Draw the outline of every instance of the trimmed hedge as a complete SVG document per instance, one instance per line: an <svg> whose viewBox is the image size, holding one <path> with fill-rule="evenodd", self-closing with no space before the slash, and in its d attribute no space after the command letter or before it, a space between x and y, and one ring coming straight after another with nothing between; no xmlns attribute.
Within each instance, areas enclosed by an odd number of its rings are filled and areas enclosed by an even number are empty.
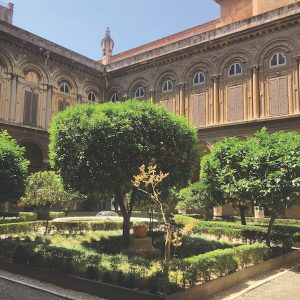
<svg viewBox="0 0 300 300"><path fill-rule="evenodd" d="M81 233L85 231L103 231L114 230L118 230L122 229L123 223L122 221L109 221L87 222L83 222L77 221L79 222L51 222L51 229L55 231L57 231L64 234L64 233L73 234Z"/></svg>
<svg viewBox="0 0 300 300"><path fill-rule="evenodd" d="M45 225L45 222L38 221L35 221L31 222L20 222L16 223L0 224L0 235L6 235L4 236L19 234L26 234L32 232L36 232L38 231L40 227Z"/></svg>
<svg viewBox="0 0 300 300"><path fill-rule="evenodd" d="M207 221L197 220L189 216L180 215L176 215L175 218L176 223L180 225L185 225L189 223L195 223L196 225L193 231L199 234L207 234L216 236L219 240L223 236L233 239L241 240L247 244L252 244L258 242L264 242L266 239L267 227L261 226L247 225L247 226L234 223L218 221ZM271 243L275 246L280 246L287 251L291 248L294 243L300 238L300 232L298 228L292 226L284 227L277 225L275 225L271 237Z"/></svg>
<svg viewBox="0 0 300 300"><path fill-rule="evenodd" d="M56 218L66 217L64 212L54 212L50 211L52 212L14 212L12 213L0 212L0 217L2 217L2 219L0 219L0 224L12 223L21 222L27 222L41 220L52 220Z"/></svg>
<svg viewBox="0 0 300 300"><path fill-rule="evenodd" d="M20 221L23 222L37 221L37 213L33 212L20 212L19 215Z"/></svg>
<svg viewBox="0 0 300 300"><path fill-rule="evenodd" d="M180 260L174 260L169 265L169 277L166 281L163 276L164 272L164 267L162 263L158 261L152 261L139 257L129 257L122 255L113 255L97 254L79 250L75 250L22 241L6 239L8 240L0 240L0 256L7 259L12 259L15 263L24 264L29 264L36 267L101 281L129 288L136 288L142 290L148 290L152 293L162 292L169 293L175 292L183 288L195 286L197 284L234 272L240 268L260 262L267 258L268 249L266 245L262 244L256 244L229 249L218 250Z"/></svg>
<svg viewBox="0 0 300 300"><path fill-rule="evenodd" d="M180 287L184 288L187 286L191 287L210 280L214 278L224 276L250 265L256 264L268 258L268 247L264 244L257 243L252 245L245 245L230 249L218 250L180 260L172 261L170 265L170 272L171 276Z"/></svg>

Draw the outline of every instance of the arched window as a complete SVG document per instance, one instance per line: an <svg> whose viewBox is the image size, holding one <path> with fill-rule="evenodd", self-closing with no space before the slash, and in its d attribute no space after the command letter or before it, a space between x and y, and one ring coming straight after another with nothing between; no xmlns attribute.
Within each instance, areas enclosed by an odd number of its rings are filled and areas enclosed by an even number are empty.
<svg viewBox="0 0 300 300"><path fill-rule="evenodd" d="M96 102L96 96L94 92L90 92L88 95L88 100L91 102Z"/></svg>
<svg viewBox="0 0 300 300"><path fill-rule="evenodd" d="M39 78L37 74L35 74L37 73L33 71L29 71L26 75L26 80L32 83L37 84L39 83Z"/></svg>
<svg viewBox="0 0 300 300"><path fill-rule="evenodd" d="M61 92L65 94L69 94L69 89L70 91L69 86L66 82L62 82L60 86L60 92Z"/></svg>
<svg viewBox="0 0 300 300"><path fill-rule="evenodd" d="M242 68L241 64L237 63L235 63L231 65L229 69L229 76L234 76L241 75L242 73Z"/></svg>
<svg viewBox="0 0 300 300"><path fill-rule="evenodd" d="M195 74L193 81L193 85L197 85L205 83L205 75L201 72L199 72Z"/></svg>
<svg viewBox="0 0 300 300"><path fill-rule="evenodd" d="M171 80L167 80L163 82L162 88L162 92L168 92L173 91L173 82L172 84Z"/></svg>
<svg viewBox="0 0 300 300"><path fill-rule="evenodd" d="M145 91L143 87L138 87L135 93L135 98L144 98L145 96Z"/></svg>
<svg viewBox="0 0 300 300"><path fill-rule="evenodd" d="M111 101L114 102L120 101L119 100L119 93L118 92L114 92L111 97Z"/></svg>
<svg viewBox="0 0 300 300"><path fill-rule="evenodd" d="M270 65L271 67L275 67L283 65L286 65L286 56L284 54L280 53L275 53L272 57L270 61Z"/></svg>

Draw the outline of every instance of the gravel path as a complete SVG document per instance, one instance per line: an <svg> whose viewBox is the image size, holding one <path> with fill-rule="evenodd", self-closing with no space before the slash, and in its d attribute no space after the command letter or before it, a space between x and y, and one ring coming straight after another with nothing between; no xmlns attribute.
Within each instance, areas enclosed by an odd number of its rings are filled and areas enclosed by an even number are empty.
<svg viewBox="0 0 300 300"><path fill-rule="evenodd" d="M38 280L16 274L10 273L0 269L0 300L63 300L67 299L78 300L106 300L95 296L84 293L80 293L72 290L65 289L49 283L45 283Z"/></svg>
<svg viewBox="0 0 300 300"><path fill-rule="evenodd" d="M249 280L247 280L236 285L231 288L216 294L205 300L276 300L280 300L284 299L289 300L300 300L300 262L291 264L283 268L265 273Z"/></svg>

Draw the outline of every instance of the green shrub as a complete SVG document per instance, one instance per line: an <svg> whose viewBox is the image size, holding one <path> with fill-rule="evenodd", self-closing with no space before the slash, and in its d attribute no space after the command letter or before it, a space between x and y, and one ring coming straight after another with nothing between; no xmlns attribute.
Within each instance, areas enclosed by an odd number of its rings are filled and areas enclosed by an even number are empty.
<svg viewBox="0 0 300 300"><path fill-rule="evenodd" d="M256 264L266 259L268 252L268 248L265 244L255 243L257 244L248 245L244 245L234 248L235 253L238 259L240 267L243 268L249 265Z"/></svg>
<svg viewBox="0 0 300 300"><path fill-rule="evenodd" d="M37 213L33 212L20 212L19 214L20 220L21 222L25 222L36 221L37 219Z"/></svg>
<svg viewBox="0 0 300 300"><path fill-rule="evenodd" d="M30 248L31 247L27 247L26 244L20 243L16 245L14 250L12 254L12 258L14 263L21 264L28 264L33 258L33 253Z"/></svg>
<svg viewBox="0 0 300 300"><path fill-rule="evenodd" d="M260 243L266 240L267 226L249 225L245 226L237 223L224 222L220 221L207 221L197 220L189 216L181 215L176 215L175 218L176 223L183 226L187 224L192 222L197 223L193 231L199 234L206 234L213 235L220 239L223 236L233 239L241 240L245 243L252 244L258 242ZM274 246L279 246L289 251L294 242L300 237L300 233L297 227L289 226L275 226L272 232L271 237L271 244Z"/></svg>
<svg viewBox="0 0 300 300"><path fill-rule="evenodd" d="M118 230L122 229L122 222L120 221L114 222L116 221L107 221L89 222L77 221L79 222L73 221L69 221L71 222L51 222L51 226L52 230L57 231L61 233L76 234L81 233L85 231L101 231Z"/></svg>
<svg viewBox="0 0 300 300"><path fill-rule="evenodd" d="M26 234L32 232L37 232L40 227L45 225L44 222L39 221L35 221L33 222L23 222L4 224L0 224L0 235L6 235L4 236L19 234Z"/></svg>
<svg viewBox="0 0 300 300"><path fill-rule="evenodd" d="M235 271L239 268L243 268L251 264L255 264L268 258L268 249L266 245L257 243L252 245L245 245L230 249L218 250L195 256L180 260L173 260L170 265L171 277L175 278L175 282L179 284L180 287L184 288L188 285L191 287L196 285L196 284L210 280L215 277L223 276L231 273Z"/></svg>
<svg viewBox="0 0 300 300"><path fill-rule="evenodd" d="M85 274L87 279L94 280L98 280L99 276L99 270L98 266L92 265L91 266L90 264L86 266L86 272Z"/></svg>

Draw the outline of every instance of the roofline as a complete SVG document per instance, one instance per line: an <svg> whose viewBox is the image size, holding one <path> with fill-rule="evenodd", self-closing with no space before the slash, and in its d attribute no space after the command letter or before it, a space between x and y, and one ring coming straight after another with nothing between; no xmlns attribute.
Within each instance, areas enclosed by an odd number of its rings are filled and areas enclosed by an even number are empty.
<svg viewBox="0 0 300 300"><path fill-rule="evenodd" d="M57 44L39 36L25 30L14 25L7 23L3 21L0 21L0 33L2 32L21 40L34 45L41 48L41 50L45 50L50 51L50 56L52 52L53 53L59 56L70 59L70 60L91 68L98 71L102 72L104 68L100 61L96 61L76 52Z"/></svg>

